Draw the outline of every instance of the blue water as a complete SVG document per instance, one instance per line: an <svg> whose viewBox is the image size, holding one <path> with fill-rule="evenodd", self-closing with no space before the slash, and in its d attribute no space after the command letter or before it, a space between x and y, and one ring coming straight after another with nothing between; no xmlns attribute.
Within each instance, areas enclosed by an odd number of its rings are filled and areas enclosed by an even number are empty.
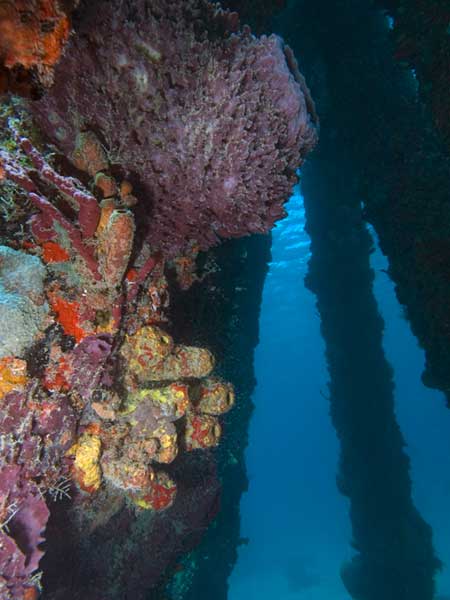
<svg viewBox="0 0 450 600"><path fill-rule="evenodd" d="M260 342L255 356L257 384L254 400L256 408L251 424L247 461L250 482L249 489L241 504L242 536L250 538L248 545L240 548L238 562L230 580L229 600L265 598L293 600L303 596L311 600L340 599L348 598L339 577L340 562L351 555L348 543L350 532L347 516L348 502L337 491L335 481L338 452L338 444L329 416L329 405L325 395L327 376L319 319L315 306L315 298L303 285L310 253L308 237L304 231L304 212L302 199L298 188L288 205L289 217L278 224L273 233L272 261L264 290L260 324Z"/></svg>
<svg viewBox="0 0 450 600"><path fill-rule="evenodd" d="M425 362L424 355L403 316L402 309L395 296L393 285L384 271L388 265L386 259L378 249L372 257L372 266L376 272L374 290L381 313L385 321L384 348L387 359L394 368L396 391L396 416L407 444L406 450L411 460L411 476L413 483L413 501L424 519L432 526L434 543L437 555L444 563L444 568L437 578L437 594L450 597L450 526L449 511L450 489L450 470L448 466L448 458L450 454L450 413L447 407L442 393L425 387L420 378ZM372 236L376 241L376 234L371 230Z"/></svg>
<svg viewBox="0 0 450 600"><path fill-rule="evenodd" d="M250 482L248 492L241 502L242 536L248 538L248 544L240 547L238 561L229 581L229 600L350 600L339 576L340 565L352 556L348 500L338 493L335 482L339 447L331 422L326 394L328 377L314 296L305 287L303 282L310 254L308 237L304 230L305 215L300 191L297 187L288 205L288 217L278 224L273 234L273 258L265 285L260 324L260 343L256 352L256 374L258 382L254 398L256 409L251 423L249 445L246 458ZM413 483L413 499L423 518L433 527L436 552L443 563L450 563L450 520L448 514L450 491L450 471L448 464L450 445L450 414L440 393L425 388L419 379L424 363L423 353L410 331L394 293L393 285L384 271L388 264L378 249L372 256L372 265L376 274L374 292L386 324L384 344L387 359L394 368L396 389L396 415L407 445ZM438 596L450 594L450 574L446 567L437 579Z"/></svg>

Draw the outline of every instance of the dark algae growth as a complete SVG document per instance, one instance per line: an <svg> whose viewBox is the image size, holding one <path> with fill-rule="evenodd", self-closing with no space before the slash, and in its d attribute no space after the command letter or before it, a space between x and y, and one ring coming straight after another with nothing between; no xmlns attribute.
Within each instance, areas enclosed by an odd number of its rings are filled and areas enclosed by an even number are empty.
<svg viewBox="0 0 450 600"><path fill-rule="evenodd" d="M450 8L444 0L25 0L0 2L0 600L445 600L450 598L450 522L448 518L450 427Z"/></svg>

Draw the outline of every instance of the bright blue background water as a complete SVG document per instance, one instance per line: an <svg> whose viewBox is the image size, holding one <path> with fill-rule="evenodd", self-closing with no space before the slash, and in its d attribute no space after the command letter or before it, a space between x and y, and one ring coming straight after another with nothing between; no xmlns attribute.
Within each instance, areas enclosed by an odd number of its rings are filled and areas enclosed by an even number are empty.
<svg viewBox="0 0 450 600"><path fill-rule="evenodd" d="M303 284L309 257L309 239L304 230L304 209L300 191L297 187L288 207L289 216L278 224L273 233L273 258L264 291L260 325L260 343L256 352L256 374L258 382L254 398L256 409L251 423L247 462L250 484L241 504L242 536L250 538L248 545L240 548L238 561L230 580L229 600L349 600L339 576L340 564L352 555L350 544L351 534L348 512L348 500L338 493L335 482L339 446L329 415L329 405L325 397L328 377L314 296ZM371 258L376 274L374 290L386 327L384 345L387 358L394 368L396 387L396 415L408 445L407 450L411 460L414 501L425 520L433 527L436 551L444 563L450 562L450 521L448 514L450 491L450 471L448 464L450 445L450 414L440 393L424 388L420 378L425 359L409 329L395 296L392 283L383 270L388 266L378 249ZM438 579L438 594L450 594L450 576L446 568Z"/></svg>

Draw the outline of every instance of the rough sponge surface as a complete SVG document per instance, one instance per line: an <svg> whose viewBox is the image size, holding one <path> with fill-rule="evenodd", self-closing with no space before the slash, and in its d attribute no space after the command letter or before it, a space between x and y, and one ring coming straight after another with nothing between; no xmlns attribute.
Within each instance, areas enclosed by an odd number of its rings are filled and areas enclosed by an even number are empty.
<svg viewBox="0 0 450 600"><path fill-rule="evenodd" d="M283 206L296 179L296 170L316 140L316 118L308 90L289 51L278 36L256 38L247 30L231 32L238 29L237 14L224 12L204 0L146 0L97 2L94 10L81 3L80 18L66 52L55 72L55 84L46 97L34 105L38 121L53 142L69 156L73 154L80 131L92 130L103 142L113 164L122 169L140 191L139 199L148 237L153 248L170 257L184 251L194 241L204 250L226 238L267 231L284 215Z"/></svg>
<svg viewBox="0 0 450 600"><path fill-rule="evenodd" d="M11 356L22 357L24 353L32 344L45 326L48 309L43 293L43 285L46 274L45 268L39 258L4 246L0 246L0 358Z"/></svg>

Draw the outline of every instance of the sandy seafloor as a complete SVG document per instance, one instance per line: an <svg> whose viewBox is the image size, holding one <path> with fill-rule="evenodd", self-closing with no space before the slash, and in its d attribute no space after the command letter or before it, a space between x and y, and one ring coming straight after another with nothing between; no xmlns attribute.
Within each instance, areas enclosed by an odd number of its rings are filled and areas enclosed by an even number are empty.
<svg viewBox="0 0 450 600"><path fill-rule="evenodd" d="M304 230L305 218L302 199L298 186L287 207L290 216L278 224L273 233L272 260L264 291L260 325L260 343L256 352L255 365L258 382L254 398L256 409L251 422L249 446L246 454L250 483L241 503L242 537L248 538L248 544L240 547L238 562L229 580L229 600L350 600L338 573L341 564L352 556L348 500L339 494L335 483L339 446L329 415L329 407L326 399L328 378L324 356L324 347L314 295L303 285L309 257L309 239ZM420 378L424 363L424 356L410 330L394 292L394 287L385 272L387 261L378 249L372 256L372 265L376 274L374 289L381 313L386 323L384 345L387 358L395 370L396 396L396 414L406 442L411 464L414 500L423 517L433 527L435 547L439 558L445 563L450 563L450 520L448 516L450 493L450 413L441 394L424 386ZM450 574L446 566L438 578L438 595L445 599L450 592Z"/></svg>

